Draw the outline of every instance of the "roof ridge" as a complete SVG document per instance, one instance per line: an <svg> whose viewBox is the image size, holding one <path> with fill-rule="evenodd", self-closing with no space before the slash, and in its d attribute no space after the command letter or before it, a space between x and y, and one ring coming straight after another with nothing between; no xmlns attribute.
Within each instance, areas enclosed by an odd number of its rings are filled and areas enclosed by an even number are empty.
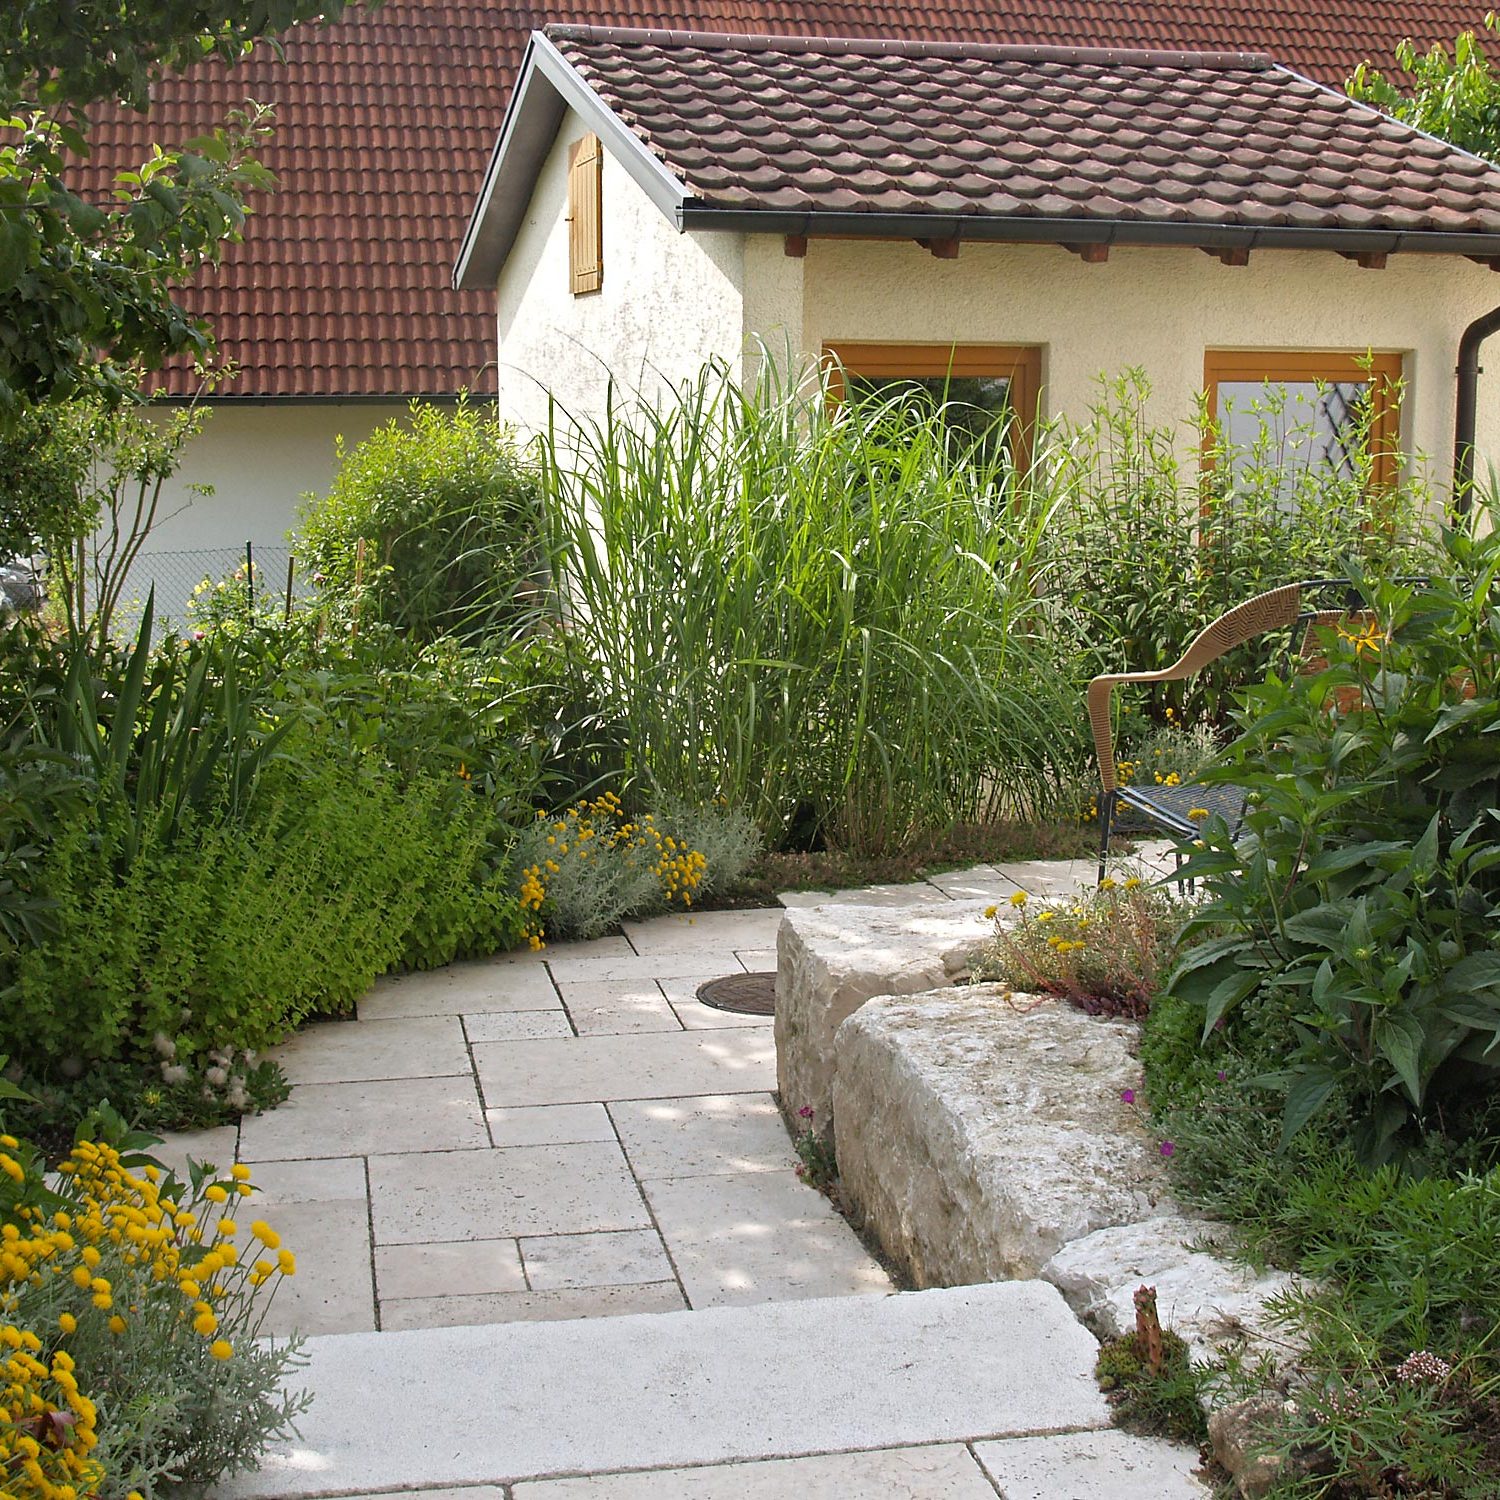
<svg viewBox="0 0 1500 1500"><path fill-rule="evenodd" d="M881 56L1035 62L1110 63L1167 68L1266 71L1280 66L1269 54L1254 52L1208 51L997 44L817 36L803 36L568 24L550 24L541 29L549 40L695 46L742 51L798 51L834 55Z"/></svg>

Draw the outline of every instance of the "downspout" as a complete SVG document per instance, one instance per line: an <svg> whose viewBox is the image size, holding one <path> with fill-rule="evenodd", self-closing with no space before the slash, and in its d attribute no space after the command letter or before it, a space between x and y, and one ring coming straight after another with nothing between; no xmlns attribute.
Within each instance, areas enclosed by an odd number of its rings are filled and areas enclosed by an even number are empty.
<svg viewBox="0 0 1500 1500"><path fill-rule="evenodd" d="M1485 340L1500 329L1500 306L1472 321L1465 329L1459 342L1456 376L1456 409L1453 469L1453 513L1459 516L1466 514L1472 506L1474 483L1474 453L1476 433L1479 362L1480 349Z"/></svg>

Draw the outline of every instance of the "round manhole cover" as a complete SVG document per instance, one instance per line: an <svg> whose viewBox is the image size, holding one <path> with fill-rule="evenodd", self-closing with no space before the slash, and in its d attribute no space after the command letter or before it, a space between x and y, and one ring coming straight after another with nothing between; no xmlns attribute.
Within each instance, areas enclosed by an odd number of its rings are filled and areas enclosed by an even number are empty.
<svg viewBox="0 0 1500 1500"><path fill-rule="evenodd" d="M706 981L697 988L697 998L706 1005L727 1012L756 1015L773 1015L775 1011L775 987L776 975L774 970L733 975Z"/></svg>

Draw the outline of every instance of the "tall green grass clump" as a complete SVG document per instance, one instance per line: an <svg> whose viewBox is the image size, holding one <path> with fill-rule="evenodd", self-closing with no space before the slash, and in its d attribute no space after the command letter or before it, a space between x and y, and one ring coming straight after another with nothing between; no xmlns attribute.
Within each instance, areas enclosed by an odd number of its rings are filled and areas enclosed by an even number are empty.
<svg viewBox="0 0 1500 1500"><path fill-rule="evenodd" d="M828 842L856 852L897 850L917 835L961 821L1048 813L1059 799L1060 767L1074 761L1079 722L1076 693L1040 639L1029 580L1047 515L1012 511L1002 445L988 432L958 443L942 409L898 394L834 403L825 379L792 380L768 369L749 390L723 362L673 392L612 405L601 421L553 410L541 462L570 670L622 751L623 771L655 795L702 807L719 798L748 812L773 847Z"/></svg>

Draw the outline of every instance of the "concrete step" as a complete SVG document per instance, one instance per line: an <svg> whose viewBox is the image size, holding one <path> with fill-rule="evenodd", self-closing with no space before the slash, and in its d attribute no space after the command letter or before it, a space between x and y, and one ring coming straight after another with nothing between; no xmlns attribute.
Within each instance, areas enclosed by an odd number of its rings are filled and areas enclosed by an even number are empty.
<svg viewBox="0 0 1500 1500"><path fill-rule="evenodd" d="M844 1297L652 1315L326 1336L308 1340L309 1363L293 1380L316 1394L297 1439L270 1454L263 1469L220 1488L220 1500L292 1500L506 1484L558 1476L699 1466L1103 1429L1110 1417L1091 1375L1097 1347L1054 1288L1041 1282L1013 1282L881 1296Z"/></svg>

